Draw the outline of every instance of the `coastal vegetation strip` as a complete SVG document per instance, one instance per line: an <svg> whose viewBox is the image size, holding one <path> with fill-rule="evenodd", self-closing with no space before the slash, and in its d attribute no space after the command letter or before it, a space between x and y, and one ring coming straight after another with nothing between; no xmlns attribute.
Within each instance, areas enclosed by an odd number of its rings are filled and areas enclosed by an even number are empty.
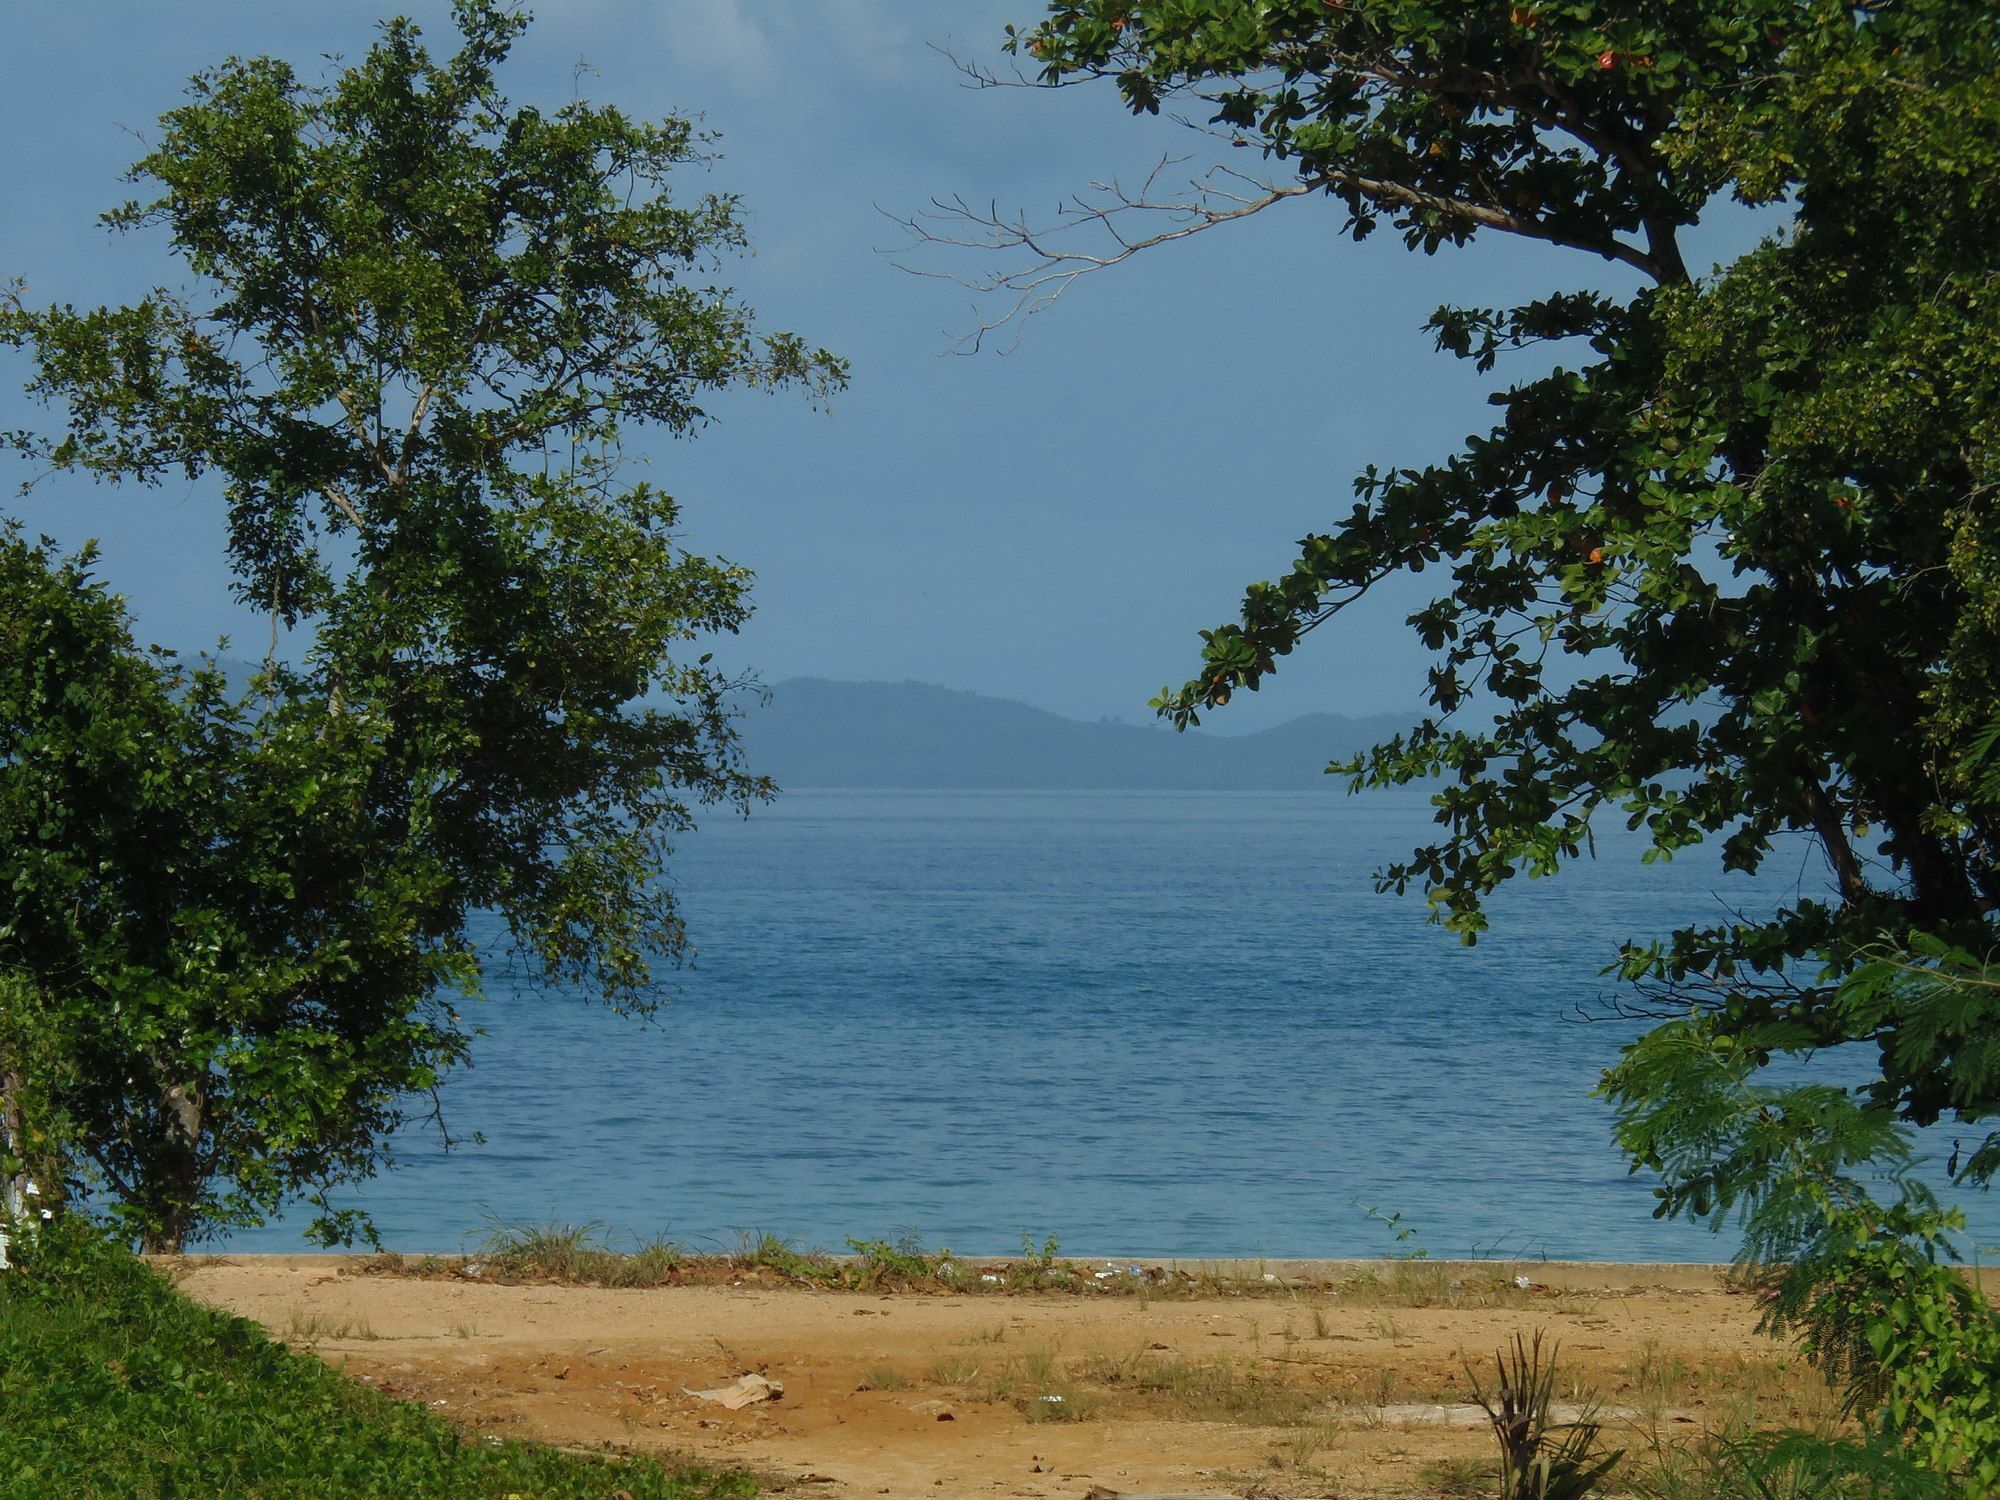
<svg viewBox="0 0 2000 1500"><path fill-rule="evenodd" d="M1297 1298L1301 1293L1325 1292L1360 1301L1400 1305L1528 1308L1578 1294L1566 1276L1551 1280L1527 1263L1434 1261L1417 1255L1379 1261L1179 1260L1065 1257L1057 1238L1024 1234L1021 1255L973 1256L926 1248L919 1241L847 1238L847 1254L807 1248L774 1233L747 1233L735 1249L699 1252L662 1237L640 1240L628 1251L614 1247L595 1223L496 1224L476 1251L453 1255L408 1255L386 1251L340 1263L360 1274L624 1288L755 1284L838 1290L980 1295L1037 1292L1179 1298L1238 1296ZM1697 1271L1704 1283L1723 1272L1718 1266Z"/></svg>

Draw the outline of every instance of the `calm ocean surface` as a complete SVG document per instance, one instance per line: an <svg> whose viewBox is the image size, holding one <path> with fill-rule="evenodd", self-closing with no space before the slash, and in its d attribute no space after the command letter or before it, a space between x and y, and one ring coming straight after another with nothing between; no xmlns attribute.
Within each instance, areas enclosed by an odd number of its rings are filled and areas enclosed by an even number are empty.
<svg viewBox="0 0 2000 1500"><path fill-rule="evenodd" d="M1017 1250L1023 1228L1079 1254L1345 1256L1423 1247L1433 1256L1726 1260L1731 1241L1652 1219L1648 1183L1626 1175L1590 1090L1632 1028L1574 1019L1606 990L1598 975L1619 938L1779 902L1819 878L1802 856L1754 881L1722 874L1706 853L1646 867L1622 828L1603 835L1597 860L1505 893L1489 936L1470 950L1426 922L1422 898L1375 895L1369 872L1430 836L1428 805L1308 793L791 793L745 822L719 818L685 841L672 871L701 954L654 1025L497 980L469 1018L487 1032L442 1096L453 1134L485 1138L445 1154L430 1131L408 1132L398 1169L346 1198L370 1209L391 1247L450 1250L476 1242L489 1219L599 1221L614 1235L663 1232L690 1246L732 1245L750 1229L838 1250L844 1237L914 1235L973 1254ZM300 1249L299 1218L230 1240L243 1250ZM1400 1247L1364 1208L1401 1213L1418 1238ZM2000 1241L1991 1195L1973 1203L1980 1242Z"/></svg>

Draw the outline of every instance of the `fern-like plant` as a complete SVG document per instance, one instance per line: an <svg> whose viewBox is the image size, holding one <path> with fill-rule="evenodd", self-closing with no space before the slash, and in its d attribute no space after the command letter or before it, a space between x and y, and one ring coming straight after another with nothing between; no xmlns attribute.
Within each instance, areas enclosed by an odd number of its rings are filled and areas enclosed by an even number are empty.
<svg viewBox="0 0 2000 1500"><path fill-rule="evenodd" d="M1953 1263L1964 1218L1912 1175L1914 1153L1907 1131L1869 1091L1810 1085L1784 1088L1754 1083L1760 1049L1789 1050L1796 1044L1782 1021L1732 1034L1698 1013L1657 1027L1630 1047L1603 1089L1617 1103L1619 1140L1634 1164L1660 1173L1658 1217L1684 1216L1742 1228L1739 1263L1767 1294L1764 1331L1796 1337L1803 1353L1842 1393L1848 1414L1865 1424L1874 1468L1891 1460L1914 1465L1968 1500L2000 1496L2000 1316ZM1990 1138L1975 1161L1959 1168L1959 1182L1991 1173L1995 1156ZM1860 1476L1856 1451L1826 1449L1819 1459Z"/></svg>

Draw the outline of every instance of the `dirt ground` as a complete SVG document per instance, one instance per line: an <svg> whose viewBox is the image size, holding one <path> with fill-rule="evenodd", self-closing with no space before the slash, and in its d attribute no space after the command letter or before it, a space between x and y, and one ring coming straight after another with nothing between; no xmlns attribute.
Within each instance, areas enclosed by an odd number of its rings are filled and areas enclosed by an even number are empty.
<svg viewBox="0 0 2000 1500"><path fill-rule="evenodd" d="M1420 1284L1396 1268L1287 1264L1219 1269L1196 1293L922 1295L826 1291L759 1283L627 1290L369 1275L341 1257L241 1257L184 1261L180 1284L195 1298L247 1316L383 1391L428 1404L474 1428L568 1445L666 1451L755 1470L772 1487L833 1500L870 1496L1081 1497L1091 1491L1370 1497L1482 1493L1494 1442L1470 1396L1465 1359L1484 1377L1501 1342L1538 1329L1559 1342L1559 1387L1568 1400L1601 1400L1613 1444L1643 1449L1730 1419L1797 1420L1814 1387L1781 1347L1755 1334L1757 1298L1725 1289L1715 1267L1554 1265L1426 1267ZM693 1396L753 1371L783 1385L782 1397L734 1411Z"/></svg>

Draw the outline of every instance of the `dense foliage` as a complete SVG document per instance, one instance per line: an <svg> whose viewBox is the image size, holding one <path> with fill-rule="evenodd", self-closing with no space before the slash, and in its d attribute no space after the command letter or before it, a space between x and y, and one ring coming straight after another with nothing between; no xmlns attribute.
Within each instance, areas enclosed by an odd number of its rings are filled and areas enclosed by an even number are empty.
<svg viewBox="0 0 2000 1500"><path fill-rule="evenodd" d="M162 1275L71 1227L42 1236L23 1269L0 1277L0 1491L6 1496L258 1497L387 1496L408 1497L574 1497L691 1500L750 1495L755 1488L746 1476L674 1471L647 1459L594 1461L519 1442L471 1437L418 1405L390 1400L347 1379L317 1358L292 1352L244 1320L197 1306L174 1291Z"/></svg>
<svg viewBox="0 0 2000 1500"><path fill-rule="evenodd" d="M1009 40L1051 86L1109 78L1134 112L1176 108L1270 164L1268 179L1228 169L1179 206L1113 193L1053 228L1114 233L1094 259L1021 222L974 215L986 247L1029 257L991 278L1029 312L1082 270L1293 200L1334 199L1356 239L1386 224L1426 254L1490 233L1514 233L1618 264L1638 289L1614 294L1587 282L1514 309L1440 308L1430 326L1440 348L1486 369L1530 350L1538 368L1493 394L1499 421L1443 462L1364 473L1355 508L1303 542L1289 573L1248 589L1240 620L1206 633L1200 673L1157 705L1181 726L1261 683L1304 638L1391 576L1443 574L1437 596L1409 620L1434 655L1423 722L1343 767L1357 786L1434 782L1440 837L1380 874L1385 889L1423 888L1442 922L1472 942L1488 896L1517 874L1548 875L1590 850L1593 821L1616 816L1646 836L1649 860L1713 840L1730 870L1754 871L1803 842L1823 855L1827 877L1781 907L1629 943L1617 964L1630 1008L1663 1019L1605 1080L1633 1164L1661 1174L1661 1213L1746 1216L1749 1256L1795 1267L1775 1313L1909 1452L1978 1493L1995 1484L1994 1313L1946 1266L1953 1218L1905 1177L1887 1204L1870 1197L1870 1168L1897 1172L1909 1149L1898 1121L1976 1127L1948 1165L1961 1184L1984 1184L2000 1166L2000 1016L1990 958L2000 904L2000 798L1992 785L2000 680L2000 6L1956 0L1729 0L1522 0L1077 0ZM1686 234L1732 198L1785 220L1749 253L1704 275L1687 263ZM1867 1058L1865 1086L1777 1088L1755 1082L1771 1061L1832 1050ZM1126 231L1121 217L1165 215L1167 232Z"/></svg>
<svg viewBox="0 0 2000 1500"><path fill-rule="evenodd" d="M120 307L31 309L18 288L0 315L0 336L32 358L30 390L61 413L56 433L11 436L44 470L151 484L212 475L226 496L236 594L271 619L271 657L246 697L135 650L113 603L70 563L15 545L5 614L40 660L9 659L4 843L18 878L0 889L0 965L16 988L11 1045L43 1071L25 1090L73 1137L137 1232L163 1246L298 1188L367 1171L407 1098L461 1051L442 992L473 980L467 912L497 909L533 970L625 1006L649 1005L655 965L686 946L662 862L697 802L747 803L769 789L739 763L722 674L682 643L738 626L747 613L748 571L679 548L673 499L620 473L622 446L635 431L692 432L708 392L733 386L833 388L844 367L789 335L760 336L741 303L707 278L744 240L733 199L669 191L706 149L687 121L643 122L581 100L550 112L509 102L495 76L526 19L491 0L460 0L458 53L434 63L412 23L393 20L363 58L318 86L272 58L233 59L196 80L132 175L155 193L106 216L113 227L162 230L195 284ZM69 611L42 621L35 596Z"/></svg>
<svg viewBox="0 0 2000 1500"><path fill-rule="evenodd" d="M134 1235L172 1243L194 1226L249 1222L287 1198L366 1168L378 1137L395 1122L397 1097L429 1088L464 1048L436 989L472 978L463 953L415 940L449 878L430 846L428 807L386 825L370 809L370 782L388 751L385 720L353 713L330 719L318 705L285 695L243 702L214 667L190 668L135 646L121 605L78 559L0 532L0 828L0 890L7 891L5 947L16 968L1 974L0 1051L16 1063L24 1158L53 1187L73 1151L109 1191L108 1210Z"/></svg>

